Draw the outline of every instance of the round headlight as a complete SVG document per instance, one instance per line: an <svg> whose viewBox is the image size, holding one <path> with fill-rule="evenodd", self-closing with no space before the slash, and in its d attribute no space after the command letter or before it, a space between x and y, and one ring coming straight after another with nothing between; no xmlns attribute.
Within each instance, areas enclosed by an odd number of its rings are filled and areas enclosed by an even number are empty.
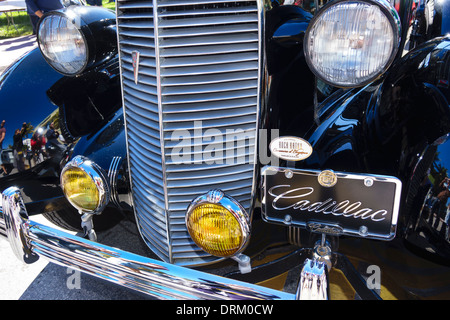
<svg viewBox="0 0 450 320"><path fill-rule="evenodd" d="M400 20L394 8L383 0L338 0L327 4L312 20L306 32L304 46L306 61L317 77L334 86L343 87L354 87L364 85L376 79L387 69L394 59L398 49L400 33Z"/></svg>
<svg viewBox="0 0 450 320"><path fill-rule="evenodd" d="M201 248L212 255L222 257L230 257L239 253L244 249L249 239L250 231L247 214L239 203L219 190L213 190L195 199L188 208L186 216L186 225L189 233L194 242Z"/></svg>
<svg viewBox="0 0 450 320"><path fill-rule="evenodd" d="M113 11L99 7L71 6L60 10L48 12L41 19L38 26L37 38L40 50L48 63L57 71L67 76L73 76L103 63L117 55L117 36L115 26L115 15Z"/></svg>
<svg viewBox="0 0 450 320"><path fill-rule="evenodd" d="M73 206L82 213L100 213L108 203L110 191L109 186L102 169L93 162L81 156L77 156L64 167L61 173L61 185L64 195Z"/></svg>
<svg viewBox="0 0 450 320"><path fill-rule="evenodd" d="M54 14L44 17L40 24L38 34L40 49L49 64L58 71L64 74L71 75L77 74L84 69L88 61L88 55L86 39L74 23L74 20L70 20L64 15Z"/></svg>

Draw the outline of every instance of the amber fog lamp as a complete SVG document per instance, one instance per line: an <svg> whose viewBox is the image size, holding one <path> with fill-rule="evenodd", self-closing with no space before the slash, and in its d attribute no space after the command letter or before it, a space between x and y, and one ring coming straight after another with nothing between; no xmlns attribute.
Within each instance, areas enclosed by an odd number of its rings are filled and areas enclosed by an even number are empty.
<svg viewBox="0 0 450 320"><path fill-rule="evenodd" d="M100 64L115 56L117 52L117 40L115 28L115 16L113 12L107 9L81 6L71 6L67 8L47 13L43 16L38 25L37 38L40 50L49 65L62 74L69 76L74 76Z"/></svg>
<svg viewBox="0 0 450 320"><path fill-rule="evenodd" d="M241 252L245 247L248 242L250 235L250 228L248 219L248 215L241 205L234 199L226 195L221 190L212 190L206 194L198 197L192 202L187 211L186 218L186 225L189 233L194 242L201 248L212 255L222 257L231 257Z"/></svg>
<svg viewBox="0 0 450 320"><path fill-rule="evenodd" d="M77 156L63 168L61 175L61 185L64 195L73 206L81 213L100 213L108 203L110 194L110 188L102 169L96 164L85 157Z"/></svg>

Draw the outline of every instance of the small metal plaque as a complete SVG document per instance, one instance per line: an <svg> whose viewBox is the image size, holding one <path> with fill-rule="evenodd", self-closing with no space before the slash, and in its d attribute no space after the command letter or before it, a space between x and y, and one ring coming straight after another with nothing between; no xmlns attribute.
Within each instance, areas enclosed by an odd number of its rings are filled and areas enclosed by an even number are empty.
<svg viewBox="0 0 450 320"><path fill-rule="evenodd" d="M346 235L385 240L391 240L395 237L401 193L401 181L394 177L367 174L358 174L339 172L326 172L314 170L301 170L273 167L268 166L262 169L263 184L262 189L263 218L268 222L295 226L305 228L312 232L323 233L334 235ZM332 183L322 183L326 174L326 181L332 181Z"/></svg>

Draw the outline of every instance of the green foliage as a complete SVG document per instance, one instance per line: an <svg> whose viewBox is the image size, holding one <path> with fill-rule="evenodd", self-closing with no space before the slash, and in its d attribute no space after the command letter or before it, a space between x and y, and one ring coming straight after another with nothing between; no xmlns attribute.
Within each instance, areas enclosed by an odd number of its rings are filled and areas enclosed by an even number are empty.
<svg viewBox="0 0 450 320"><path fill-rule="evenodd" d="M6 16L4 13L0 15L0 39L10 38L15 37L30 35L32 34L32 27L29 16L26 12L12 12L8 13L14 21L15 27L18 29L16 30L12 24L8 25L8 21Z"/></svg>
<svg viewBox="0 0 450 320"><path fill-rule="evenodd" d="M5 14L0 14L0 39L3 39L31 35L32 33L32 26L28 14L24 11L20 12L14 12L8 13L14 21L16 28L12 25L8 25L8 21ZM115 1L109 2L109 0L102 0L103 7L113 10L115 10Z"/></svg>

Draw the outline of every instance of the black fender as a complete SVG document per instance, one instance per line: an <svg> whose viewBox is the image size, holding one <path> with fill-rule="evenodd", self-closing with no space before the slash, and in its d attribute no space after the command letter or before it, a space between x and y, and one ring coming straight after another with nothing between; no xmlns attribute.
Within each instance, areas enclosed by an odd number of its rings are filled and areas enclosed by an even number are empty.
<svg viewBox="0 0 450 320"><path fill-rule="evenodd" d="M430 214L424 214L428 199L433 196L429 188L431 184L435 191L450 164L446 154L450 154L450 143L446 141L450 131L450 85L450 39L444 37L432 40L410 52L396 61L383 78L363 88L336 92L319 106L321 116L317 120L316 126L305 135L300 130L297 136L309 141L314 150L309 158L295 163L296 168L325 169L349 172L387 175L399 178L402 182L402 198L397 233L397 237L405 239L408 244L425 252L425 248L433 248L435 258L450 262L450 250L448 238L448 217L444 211L434 212L434 222L441 221L433 228L423 217L429 218Z"/></svg>
<svg viewBox="0 0 450 320"><path fill-rule="evenodd" d="M109 205L105 210L109 208L131 211L132 209L128 168L128 156L126 146L126 139L123 109L119 108L101 128L93 133L82 136L74 147L70 156L71 158L80 155L85 156L100 166L108 177L111 188L111 201Z"/></svg>
<svg viewBox="0 0 450 320"><path fill-rule="evenodd" d="M448 0L435 1L425 0L420 0L416 9L411 36L413 46L416 46L436 37L450 33L450 19L449 15L450 11L450 1Z"/></svg>
<svg viewBox="0 0 450 320"><path fill-rule="evenodd" d="M379 163L383 167L393 167L395 175L403 181L403 205L399 223L401 227L399 232L404 234L408 230L412 217L417 216L416 205L417 197L421 197L418 187L423 180L432 163L424 164L431 156L423 157L434 143L450 132L449 84L450 68L450 39L444 37L430 41L407 54L393 66L368 110L366 120L367 144L371 146L367 159L370 168L376 168Z"/></svg>
<svg viewBox="0 0 450 320"><path fill-rule="evenodd" d="M74 155L81 154L92 157L107 172L113 156L121 157L121 164L126 165L126 147L123 130L123 121L117 119L122 112L118 60L114 58L105 64L76 77L66 77L53 70L47 63L39 50L35 49L25 55L8 68L0 79L0 98L2 109L2 115L6 121L7 135L3 145L12 147L14 130L22 128L22 123L27 123L30 129L24 139L30 138L40 128L46 131L52 121L61 135L57 141L47 141L41 160L32 153L29 145L24 153L25 170L19 172L12 159L8 175L0 177L0 189L3 190L13 185L21 190L30 215L54 211L70 206L62 193L59 175L62 168ZM120 142L116 141L117 136L123 137Z"/></svg>
<svg viewBox="0 0 450 320"><path fill-rule="evenodd" d="M7 135L5 139L4 145L8 146L13 144L13 133L14 129L21 128L23 122L30 122L35 128L57 108L47 96L47 91L63 76L52 69L43 58L38 48L35 48L10 65L0 77L0 103L2 110L2 115L7 121Z"/></svg>
<svg viewBox="0 0 450 320"><path fill-rule="evenodd" d="M403 138L401 142L404 147L399 162L399 168L405 182L404 206L402 210L401 221L403 227L400 231L410 249L435 261L450 265L449 217L447 199L450 195L448 188L442 185L448 174L450 146L448 139L450 132L450 41L448 37L431 40L410 53L410 62L406 64L410 70L407 76L399 76L390 84L392 88L396 88L396 83L408 82L410 86L402 85L402 90L409 92L411 103L403 103L391 111L398 115L404 115Z"/></svg>
<svg viewBox="0 0 450 320"><path fill-rule="evenodd" d="M393 65L383 78L360 89L337 91L318 107L320 117L316 118L316 124L306 135L299 131L297 135L309 141L314 150L312 155L304 161L295 164L300 167L324 169L331 166L330 160L337 170L393 175L403 180L410 179L411 166L417 159L417 154L421 154L425 147L450 131L450 111L448 105L449 92L447 80L450 72L447 62L449 56L450 42L447 38L441 38L409 53Z"/></svg>
<svg viewBox="0 0 450 320"><path fill-rule="evenodd" d="M119 62L117 56L115 58L97 68L88 71L76 77L63 77L50 88L47 93L52 102L58 106L61 115L60 119L62 132L67 140L73 141L82 136L93 133L103 127L110 118L121 106L121 98Z"/></svg>
<svg viewBox="0 0 450 320"><path fill-rule="evenodd" d="M111 26L114 20L111 12L96 8L70 7L60 14L81 15L84 23L81 27L90 48L89 54L90 63L83 72L74 76L61 75L51 67L38 49L33 50L7 69L0 79L0 99L7 125L12 122L13 130L23 128L20 133L24 135L15 141L32 141L20 152L12 151L15 155L12 167L8 176L0 178L0 190L15 186L21 190L29 215L42 214L58 225L79 231L81 222L79 213L66 199L60 185L60 174L63 167L76 155L84 155L102 167L113 187L111 200L107 209L110 214L96 216L95 220L100 229L108 228L123 217L119 212L129 208L129 190L126 171L127 158L123 119L119 64L114 30ZM105 30L108 36L93 37L99 31ZM12 145L12 133L8 134L6 143ZM34 143L38 137L42 143L38 144ZM17 165L23 162L25 166Z"/></svg>
<svg viewBox="0 0 450 320"><path fill-rule="evenodd" d="M449 219L450 215L449 202L448 200L450 193L448 189L448 174L450 166L450 146L449 135L447 134L426 147L415 164L412 176L410 182L410 194L414 194L414 197L409 197L407 204L409 208L409 214L405 216L405 227L403 231L406 245L413 251L429 259L442 264L450 265Z"/></svg>
<svg viewBox="0 0 450 320"><path fill-rule="evenodd" d="M22 128L23 123L27 124L30 129L24 138L29 140L34 132L40 128L46 129L47 125L58 116L58 107L51 102L46 93L52 85L61 79L62 75L53 70L46 62L37 48L24 55L7 68L0 78L0 96L1 116L6 122L6 136L2 146L12 154L13 137L15 130ZM58 186L59 182L58 172L62 158L62 153L57 157L48 157L42 162L38 163L31 158L29 147L23 153L26 166L26 171L19 172L11 159L11 165L7 168L9 175L0 177L0 191L13 185L21 189L28 209L32 212L53 210L60 205L65 205L61 190Z"/></svg>
<svg viewBox="0 0 450 320"><path fill-rule="evenodd" d="M115 172L113 190L114 194L112 206L126 209L130 208L127 168L127 158L123 111L118 56L104 64L74 77L65 77L59 80L48 92L49 98L59 107L60 115L60 127L65 139L74 143L66 160L68 161L79 154L95 162L108 174L110 169ZM113 170L112 165L116 165ZM119 200L119 196L123 201Z"/></svg>
<svg viewBox="0 0 450 320"><path fill-rule="evenodd" d="M293 5L280 6L275 4L271 9L266 11L265 35L265 50L266 58L264 91L262 93L262 103L263 109L262 128L273 129L279 129L282 134L308 128L310 119L313 115L314 105L314 76L307 65L303 51L303 38L312 15L301 8Z"/></svg>

